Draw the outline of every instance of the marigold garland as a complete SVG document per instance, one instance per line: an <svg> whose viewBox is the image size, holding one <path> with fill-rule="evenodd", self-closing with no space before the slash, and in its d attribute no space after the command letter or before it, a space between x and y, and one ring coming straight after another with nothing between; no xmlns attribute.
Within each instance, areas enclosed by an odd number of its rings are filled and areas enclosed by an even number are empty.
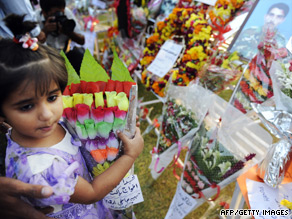
<svg viewBox="0 0 292 219"><path fill-rule="evenodd" d="M143 57L140 62L142 69L142 83L144 83L148 89L153 91L160 96L164 96L163 91L171 74L172 82L176 85L183 86L187 86L191 80L194 80L197 76L198 72L206 62L210 55L209 49L210 45L210 39L213 32L218 27L213 27L212 24L211 19L215 19L217 23L223 27L232 17L236 10L242 6L245 0L218 0L215 6L213 7L200 3L195 3L194 7L190 1L188 6L185 6L186 2L179 2L178 7L174 8L171 14L163 21L157 22L154 32L146 41L146 45L143 53ZM182 57L177 65L180 69L170 71L167 75L162 78L160 78L147 71L146 69L154 59L163 43L167 40L175 36L175 35L184 37L185 44L186 48ZM210 18L206 20L206 15L208 8Z"/></svg>

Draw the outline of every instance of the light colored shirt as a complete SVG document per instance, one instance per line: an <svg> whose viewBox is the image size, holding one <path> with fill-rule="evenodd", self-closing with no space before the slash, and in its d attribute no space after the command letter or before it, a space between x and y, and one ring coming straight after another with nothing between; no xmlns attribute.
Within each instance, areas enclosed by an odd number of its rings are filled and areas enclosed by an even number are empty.
<svg viewBox="0 0 292 219"><path fill-rule="evenodd" d="M46 39L46 43L47 45L57 49L60 50L62 50L66 45L66 43L69 38L69 37L64 34L59 34L58 36L54 36L50 34L48 34ZM81 30L80 26L75 16L70 9L66 7L64 13L64 14L67 18L68 19L72 19L75 21L76 25L74 29L74 32L79 34L83 34ZM36 11L36 17L41 29L43 29L45 21L45 19L41 11L43 10L39 9L37 10Z"/></svg>
<svg viewBox="0 0 292 219"><path fill-rule="evenodd" d="M15 14L22 15L26 15L24 19L24 20L36 22L36 17L35 12L32 7L30 0L0 0L0 36L4 38L13 38L13 34L5 24L3 20L6 16L13 13ZM40 34L41 30L39 26L38 26L32 30L31 33L33 37L37 37Z"/></svg>

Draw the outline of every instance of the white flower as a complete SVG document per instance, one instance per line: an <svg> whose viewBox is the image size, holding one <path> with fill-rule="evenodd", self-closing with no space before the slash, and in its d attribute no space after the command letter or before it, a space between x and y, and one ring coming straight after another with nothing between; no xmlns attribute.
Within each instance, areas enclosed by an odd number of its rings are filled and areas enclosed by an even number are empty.
<svg viewBox="0 0 292 219"><path fill-rule="evenodd" d="M186 188L187 193L191 194L192 192L193 194L193 190L191 186L189 184Z"/></svg>
<svg viewBox="0 0 292 219"><path fill-rule="evenodd" d="M182 184L181 182L182 188L186 188L188 184L185 180L182 180Z"/></svg>
<svg viewBox="0 0 292 219"><path fill-rule="evenodd" d="M228 160L227 162L224 162L218 165L218 166L220 169L222 175L223 175L231 168L231 164Z"/></svg>

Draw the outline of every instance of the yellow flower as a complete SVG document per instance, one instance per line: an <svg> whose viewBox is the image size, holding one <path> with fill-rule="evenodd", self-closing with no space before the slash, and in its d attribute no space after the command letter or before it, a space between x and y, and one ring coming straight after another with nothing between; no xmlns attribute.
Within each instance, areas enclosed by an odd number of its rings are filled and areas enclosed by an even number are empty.
<svg viewBox="0 0 292 219"><path fill-rule="evenodd" d="M116 91L110 91L112 92L106 91L105 94L106 94L107 106L108 107L112 107L117 106L117 103L115 97L116 99L117 93Z"/></svg>
<svg viewBox="0 0 292 219"><path fill-rule="evenodd" d="M290 209L292 209L292 202L289 201L285 199L281 200L280 204Z"/></svg>
<svg viewBox="0 0 292 219"><path fill-rule="evenodd" d="M221 67L225 69L231 69L229 66L229 60L228 59L224 59L222 64Z"/></svg>
<svg viewBox="0 0 292 219"><path fill-rule="evenodd" d="M83 94L83 100L84 104L88 105L90 108L93 102L93 94L91 93L89 94L85 93L87 94Z"/></svg>
<svg viewBox="0 0 292 219"><path fill-rule="evenodd" d="M262 96L267 96L267 94L268 90L262 87L258 87L260 88L256 91Z"/></svg>
<svg viewBox="0 0 292 219"><path fill-rule="evenodd" d="M72 108L73 106L73 97L71 96L62 96L63 104L63 106L64 110L66 108Z"/></svg>
<svg viewBox="0 0 292 219"><path fill-rule="evenodd" d="M76 104L82 104L83 102L83 95L80 93L74 93L73 96L73 105L76 106Z"/></svg>
<svg viewBox="0 0 292 219"><path fill-rule="evenodd" d="M103 108L104 104L103 92L97 92L99 93L94 93L95 97L95 107L98 108L100 106L102 106Z"/></svg>
<svg viewBox="0 0 292 219"><path fill-rule="evenodd" d="M129 101L126 94L127 93L121 92L117 94L114 98L119 109L124 111L128 111L129 105Z"/></svg>

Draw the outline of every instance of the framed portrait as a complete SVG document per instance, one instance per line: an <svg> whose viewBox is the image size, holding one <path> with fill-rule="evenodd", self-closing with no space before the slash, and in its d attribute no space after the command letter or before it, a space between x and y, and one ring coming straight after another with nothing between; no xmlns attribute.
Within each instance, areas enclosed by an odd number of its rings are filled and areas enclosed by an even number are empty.
<svg viewBox="0 0 292 219"><path fill-rule="evenodd" d="M292 0L257 0L254 5L246 19L232 41L228 49L231 52L237 51L243 57L249 60L255 55L256 55L258 51L257 47L263 38L266 30L268 28L276 31L275 38L277 42L278 48L286 47L287 44L292 35Z"/></svg>

